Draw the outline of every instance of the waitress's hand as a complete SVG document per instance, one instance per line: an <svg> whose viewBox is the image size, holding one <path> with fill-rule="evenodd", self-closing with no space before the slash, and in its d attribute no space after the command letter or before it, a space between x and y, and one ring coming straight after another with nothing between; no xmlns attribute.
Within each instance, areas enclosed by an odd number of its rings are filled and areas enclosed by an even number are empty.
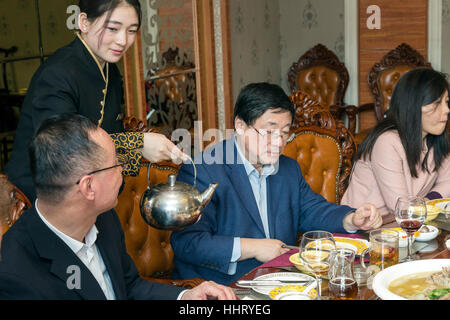
<svg viewBox="0 0 450 320"><path fill-rule="evenodd" d="M168 139L163 134L155 133L144 133L144 147L140 150L144 158L153 163L159 162L165 160L171 160L177 164L186 161L190 158L185 154Z"/></svg>

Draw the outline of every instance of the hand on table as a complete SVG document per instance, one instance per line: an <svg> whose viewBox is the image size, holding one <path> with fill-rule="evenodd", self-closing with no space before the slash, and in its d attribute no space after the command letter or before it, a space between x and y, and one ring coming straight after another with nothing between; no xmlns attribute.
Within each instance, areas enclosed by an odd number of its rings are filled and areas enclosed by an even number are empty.
<svg viewBox="0 0 450 320"><path fill-rule="evenodd" d="M275 239L263 239L245 238L241 238L241 256L238 260L243 260L251 258L255 258L259 261L264 263L273 259L289 251L289 248L283 248L284 243L282 241Z"/></svg>
<svg viewBox="0 0 450 320"><path fill-rule="evenodd" d="M187 291L182 295L181 300L206 300L210 298L221 300L236 300L236 296L230 287L223 286L212 281L205 281L199 285Z"/></svg>
<svg viewBox="0 0 450 320"><path fill-rule="evenodd" d="M374 205L369 203L365 203L355 211L349 214L345 217L343 222L344 228L348 231L364 230L368 230L375 229L381 227L382 223L382 216Z"/></svg>

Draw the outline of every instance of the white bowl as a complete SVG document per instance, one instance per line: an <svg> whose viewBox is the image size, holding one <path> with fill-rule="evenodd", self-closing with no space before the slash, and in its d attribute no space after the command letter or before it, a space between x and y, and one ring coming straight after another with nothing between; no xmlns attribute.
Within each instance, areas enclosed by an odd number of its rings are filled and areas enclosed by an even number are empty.
<svg viewBox="0 0 450 320"><path fill-rule="evenodd" d="M428 259L426 260L420 260L398 264L387 268L382 271L377 273L373 281L373 290L377 296L384 300L406 300L406 299L391 292L388 289L389 284L394 280L406 275L421 272L437 271L441 271L443 266L450 266L450 259Z"/></svg>
<svg viewBox="0 0 450 320"><path fill-rule="evenodd" d="M430 230L430 232L420 232L420 230L419 229L419 234L417 238L415 239L418 241L428 241L432 240L436 238L439 232L439 229L435 227L430 225L426 225Z"/></svg>

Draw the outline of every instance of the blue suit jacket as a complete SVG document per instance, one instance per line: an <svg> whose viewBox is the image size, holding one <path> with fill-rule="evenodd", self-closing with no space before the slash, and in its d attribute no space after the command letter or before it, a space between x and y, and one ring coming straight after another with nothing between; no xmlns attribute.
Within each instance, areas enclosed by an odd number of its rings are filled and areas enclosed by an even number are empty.
<svg viewBox="0 0 450 320"><path fill-rule="evenodd" d="M243 164L238 162L237 151L232 138L209 148L195 158L197 173L197 188L202 192L211 182L218 182L219 184L210 202L203 211L201 219L195 224L183 230L172 233L171 242L175 255L174 260L175 266L174 277L183 279L197 277L228 285L262 263L253 258L237 262L237 269L234 275L227 274L231 258L234 237L253 238L266 238L258 209L248 177ZM299 231L322 230L333 232L345 232L342 223L343 217L355 209L346 206L340 206L329 202L319 194L313 192L303 177L298 162L285 156L280 156L278 172L267 178L267 209L270 238L278 239L289 245L295 245ZM184 164L179 172L177 180L192 184L194 172L192 164Z"/></svg>
<svg viewBox="0 0 450 320"><path fill-rule="evenodd" d="M89 270L68 246L52 231L45 224L39 217L34 207L25 212L11 228L4 235L1 248L2 258L0 265L0 299L23 299L78 300L82 299L97 300L107 299L97 281ZM126 251L123 232L117 215L113 209L98 216L96 226L99 232L97 238L96 244L101 254L111 279L117 300L126 299L176 299L183 288L147 281L139 277L138 272L132 260ZM80 286L69 287L67 283L71 283L70 277L76 274L68 268L72 266L79 266Z"/></svg>

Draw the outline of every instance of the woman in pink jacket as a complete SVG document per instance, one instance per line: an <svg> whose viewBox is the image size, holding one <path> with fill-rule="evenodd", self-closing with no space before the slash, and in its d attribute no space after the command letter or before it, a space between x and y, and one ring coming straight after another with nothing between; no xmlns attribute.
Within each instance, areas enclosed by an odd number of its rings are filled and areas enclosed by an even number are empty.
<svg viewBox="0 0 450 320"><path fill-rule="evenodd" d="M407 72L399 81L394 91L386 117L380 122L376 126L364 140L354 158L354 167L349 185L342 199L341 204L358 207L363 203L368 201L374 204L383 216L393 212L397 197L411 195L425 197L427 200L450 197L450 150L448 129L449 109L449 85L444 74L438 72L431 69L419 68Z"/></svg>

